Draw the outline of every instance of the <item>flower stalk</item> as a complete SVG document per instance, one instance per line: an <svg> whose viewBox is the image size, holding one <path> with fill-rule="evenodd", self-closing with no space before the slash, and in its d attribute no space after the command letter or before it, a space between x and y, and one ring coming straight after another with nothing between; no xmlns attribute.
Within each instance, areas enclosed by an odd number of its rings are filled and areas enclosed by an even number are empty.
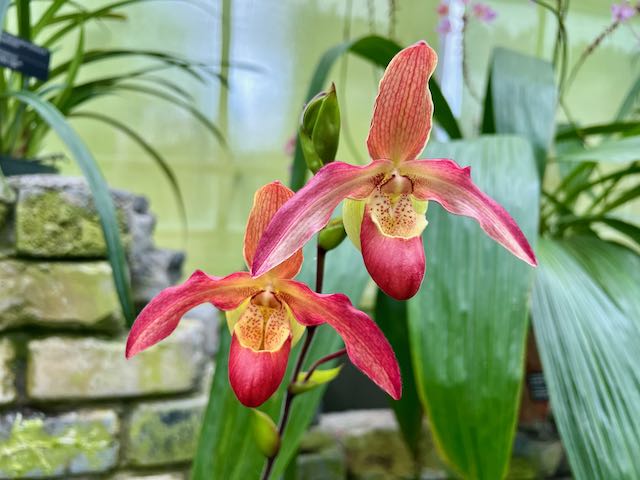
<svg viewBox="0 0 640 480"><path fill-rule="evenodd" d="M296 382L314 338L318 326L309 326L307 330L304 343L298 355L293 373L289 382L289 386ZM290 416L291 410L292 402L296 394L292 392L290 388L287 388L284 401L280 420L278 424L278 437L282 439ZM323 287L325 259L327 251L318 245L317 251L316 270L316 280L315 289L316 293L321 293ZM267 457L261 478L261 480L269 480L278 452L277 450L274 455ZM312 369L315 369L315 363Z"/></svg>

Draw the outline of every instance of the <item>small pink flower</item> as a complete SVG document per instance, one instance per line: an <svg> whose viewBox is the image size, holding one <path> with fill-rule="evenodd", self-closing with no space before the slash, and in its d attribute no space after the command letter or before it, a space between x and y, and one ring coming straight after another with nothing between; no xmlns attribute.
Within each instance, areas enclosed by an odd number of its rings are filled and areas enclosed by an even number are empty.
<svg viewBox="0 0 640 480"><path fill-rule="evenodd" d="M612 4L611 9L612 17L613 21L620 22L624 22L628 20L636 14L636 9L627 2L624 1L616 4Z"/></svg>
<svg viewBox="0 0 640 480"><path fill-rule="evenodd" d="M443 18L439 23L436 29L437 32L441 34L446 34L450 33L452 28L450 20L446 18Z"/></svg>
<svg viewBox="0 0 640 480"><path fill-rule="evenodd" d="M490 7L489 5L481 3L477 3L472 6L474 16L481 21L488 23L492 22L496 18L497 14L495 10Z"/></svg>
<svg viewBox="0 0 640 480"><path fill-rule="evenodd" d="M443 3L440 3L437 8L437 14L440 16L447 16L449 12L449 8L447 4Z"/></svg>

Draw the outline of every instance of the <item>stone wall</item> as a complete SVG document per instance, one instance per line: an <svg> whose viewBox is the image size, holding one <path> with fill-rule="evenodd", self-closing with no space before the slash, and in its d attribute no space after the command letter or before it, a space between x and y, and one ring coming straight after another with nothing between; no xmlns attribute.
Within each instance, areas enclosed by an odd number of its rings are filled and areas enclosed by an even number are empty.
<svg viewBox="0 0 640 480"><path fill-rule="evenodd" d="M93 478L174 480L184 478L194 451L208 389L203 383L211 374L210 347L205 346L205 328L200 321L186 319L168 340L128 361L124 357L126 331L106 256L106 247L88 189L80 179L43 175L11 178L8 183L16 195L0 195L0 478ZM179 277L183 258L179 253L155 248L152 237L155 221L144 198L114 190L113 195L128 256L135 301L140 306Z"/></svg>

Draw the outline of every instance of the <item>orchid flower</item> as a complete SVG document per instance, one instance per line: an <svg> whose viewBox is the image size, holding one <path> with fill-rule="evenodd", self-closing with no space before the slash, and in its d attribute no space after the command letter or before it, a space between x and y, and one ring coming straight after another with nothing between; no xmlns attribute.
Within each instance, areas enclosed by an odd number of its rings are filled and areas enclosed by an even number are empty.
<svg viewBox="0 0 640 480"><path fill-rule="evenodd" d="M226 312L228 325L232 334L229 358L229 378L231 386L240 402L249 407L259 406L277 390L285 373L291 348L303 333L304 327L328 323L341 335L351 362L396 400L401 396L401 382L399 369L393 350L379 328L367 315L353 307L348 298L342 294L327 295L315 293L302 283L291 280L300 271L303 253L299 250L257 279L245 272L234 273L225 277L214 277L197 270L184 284L165 289L144 308L131 328L126 347L127 358L157 343L172 333L185 313L199 304L207 302ZM244 241L244 255L247 266L251 265L262 233L278 209L293 196L293 192L277 181L263 187L255 193L253 207L248 220Z"/></svg>
<svg viewBox="0 0 640 480"><path fill-rule="evenodd" d="M397 299L408 299L418 291L425 273L425 257L421 234L427 224L425 217L428 200L435 200L451 213L468 216L477 220L485 232L519 258L535 267L536 261L533 251L516 223L501 206L478 189L471 180L469 167L462 168L450 159L416 159L425 146L431 130L433 105L427 83L436 66L437 56L425 41L421 41L399 52L389 64L380 83L367 143L372 162L364 166L356 166L341 162L328 163L276 214L262 236L252 267L252 275L260 276L292 255L329 221L332 212L342 200L347 199L343 208L343 217L346 231L355 245L361 250L366 268L374 280L385 293Z"/></svg>

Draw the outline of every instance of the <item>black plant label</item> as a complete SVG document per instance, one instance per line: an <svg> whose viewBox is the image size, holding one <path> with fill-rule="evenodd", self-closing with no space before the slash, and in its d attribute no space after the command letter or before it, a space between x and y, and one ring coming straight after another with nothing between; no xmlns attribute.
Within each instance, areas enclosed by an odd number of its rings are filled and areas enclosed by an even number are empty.
<svg viewBox="0 0 640 480"><path fill-rule="evenodd" d="M18 37L2 32L0 35L0 65L10 69L41 80L47 80L49 73L50 55L50 51Z"/></svg>

